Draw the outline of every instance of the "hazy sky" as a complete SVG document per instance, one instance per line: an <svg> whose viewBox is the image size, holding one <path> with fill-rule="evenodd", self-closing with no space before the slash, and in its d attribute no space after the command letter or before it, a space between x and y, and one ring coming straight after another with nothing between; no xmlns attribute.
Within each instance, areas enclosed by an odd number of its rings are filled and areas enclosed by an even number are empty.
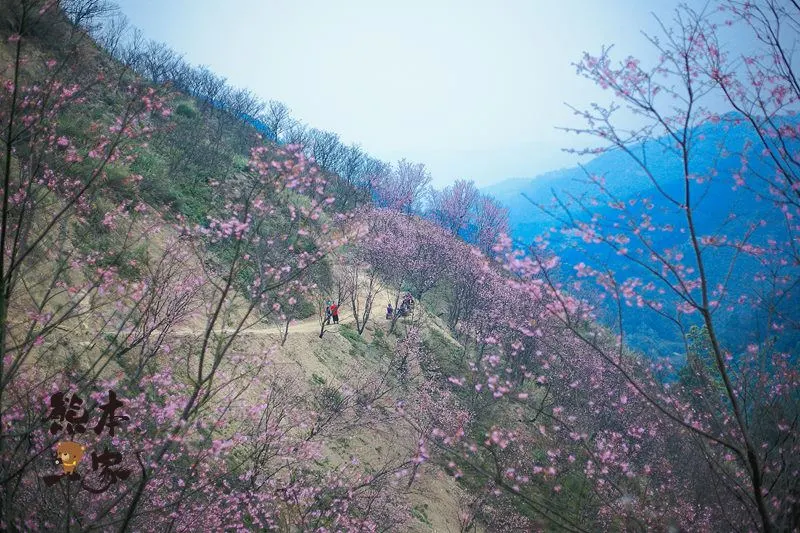
<svg viewBox="0 0 800 533"><path fill-rule="evenodd" d="M614 44L618 58L633 54L647 59L653 55L639 30L656 31L652 13L669 19L678 0L495 0L404 0L398 3L381 0L224 0L116 0L126 15L147 37L166 42L193 64L204 64L236 86L247 87L263 98L285 101L295 117L315 127L336 132L346 142L357 142L372 155L391 162L401 157L427 164L438 187L459 178L473 179L481 185L513 177L527 177L573 164L575 157L560 151L582 140L556 130L555 126L576 124L564 101L580 106L593 101L607 102L610 96L576 75L573 63L586 51L597 52L603 44ZM688 0L702 8L706 0Z"/></svg>

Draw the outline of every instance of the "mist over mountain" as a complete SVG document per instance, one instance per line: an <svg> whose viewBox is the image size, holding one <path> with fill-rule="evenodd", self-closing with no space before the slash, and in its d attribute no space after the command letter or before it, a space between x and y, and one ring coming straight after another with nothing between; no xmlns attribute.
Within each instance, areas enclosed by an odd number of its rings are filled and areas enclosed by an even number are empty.
<svg viewBox="0 0 800 533"><path fill-rule="evenodd" d="M591 206L593 216L612 222L618 211L611 204L621 202L630 207L669 196L679 204L685 201L684 175L681 158L670 138L663 137L647 143L630 146L628 152L618 149L601 154L582 166L552 171L531 179L510 179L482 189L509 209L509 230L518 247L525 248L545 236L548 251L561 257L561 273L566 277L574 274L575 265L585 263L595 268L608 268L653 280L652 273L635 272L625 259L605 244L588 243L562 230L565 205L580 216ZM755 222L768 228L752 237L752 245L784 240L789 236L781 223L782 215L773 202L768 200L770 182L766 177L775 172L772 161L754 149L760 140L741 115L731 113L693 128L689 166L694 225L701 235L729 235L736 232L747 233L747 227ZM684 337L679 328L665 327L661 317L647 309L625 306L624 318L634 324L628 342L654 357L669 357L682 349ZM755 337L745 337L737 326L739 322L758 320L755 315L743 309L731 314L724 329L726 340L737 345L755 341ZM706 259L711 258L712 276L717 283L730 282L726 268L734 258L732 252L724 250L704 250ZM686 233L676 232L653 232L653 246L675 248L688 257L692 252ZM735 283L742 292L754 289L753 278L758 266L754 262L740 269ZM685 215L679 208L660 215L677 227L685 223ZM601 307L606 323L613 323L619 318L615 304L609 301ZM794 115L777 119L779 124L796 130L800 121ZM798 340L787 335L781 341L793 347ZM590 177L602 178L602 190ZM674 305L678 304L668 294L662 296ZM679 356L673 363L684 364Z"/></svg>
<svg viewBox="0 0 800 533"><path fill-rule="evenodd" d="M681 162L667 138L661 138L656 141L630 147L630 155L618 149L601 154L584 165L551 171L532 178L513 178L483 188L483 192L489 193L509 209L509 222L514 237L524 242L536 236L538 232L550 226L553 218L529 201L546 206L551 205L553 194L581 196L591 189L589 175L605 177L608 192L624 200L650 195L655 191L653 182L632 156L639 158L660 186L674 193L682 187L683 174ZM695 140L690 171L696 174L706 174L713 169L718 175L708 183L707 195L713 193L714 201L704 202L703 208L718 210L736 201L733 176L740 167L740 157L746 145L757 142L756 134L742 123L742 118L729 113L718 124L707 123L695 128L693 136ZM770 210L765 204L764 210Z"/></svg>

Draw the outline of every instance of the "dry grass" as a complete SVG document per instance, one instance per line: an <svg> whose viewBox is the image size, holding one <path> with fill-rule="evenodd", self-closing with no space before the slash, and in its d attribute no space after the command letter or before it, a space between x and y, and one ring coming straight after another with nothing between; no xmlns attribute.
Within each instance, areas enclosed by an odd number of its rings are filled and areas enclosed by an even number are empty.
<svg viewBox="0 0 800 533"><path fill-rule="evenodd" d="M266 321L243 331L231 347L232 352L267 359L269 372L295 384L297 396L312 399L321 379L329 387L356 386L355 379L384 371L389 363L388 359L352 355L354 344L339 332L343 327L354 326L354 320L347 305L342 308L340 324L327 327L323 339L319 338L319 323L316 317L291 324L286 344L281 348L279 329ZM364 469L378 468L389 461L400 463L415 454L416 443L413 428L401 418L384 415L391 412L397 396L391 395L376 407L377 416L361 420L358 426L325 442L323 448L328 464L334 467L355 458ZM415 512L403 530L417 532L444 532L459 531L457 493L461 490L453 480L435 465L423 465L407 494ZM90 313L66 321L62 331L52 334L31 360L32 364L59 367L65 357L79 355L82 366L87 366L98 357L107 344L101 330L101 323ZM203 313L199 313L173 328L171 342L185 347L196 346L205 328ZM389 322L384 320L382 307L377 305L362 338L365 346L376 340L376 330L382 330L383 336L391 346L397 337L388 335ZM174 234L168 229L148 240L148 246L152 257L158 257ZM434 317L423 315L420 322L424 327L434 328L452 341L448 333ZM121 371L121 366L110 360L102 374L107 376ZM199 299L207 302L210 292L205 290ZM241 315L241 309L233 307L230 315ZM399 485L405 489L407 478L398 480ZM87 301L79 311L90 311ZM38 266L46 273L47 263L43 262ZM200 268L198 261L187 268ZM259 399L244 397L256 403ZM402 322L397 329L403 331Z"/></svg>

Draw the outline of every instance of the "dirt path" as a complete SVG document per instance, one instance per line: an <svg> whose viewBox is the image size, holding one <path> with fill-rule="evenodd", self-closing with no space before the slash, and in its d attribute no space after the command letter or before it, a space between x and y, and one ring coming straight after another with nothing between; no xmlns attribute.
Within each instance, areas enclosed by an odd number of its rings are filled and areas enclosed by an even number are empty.
<svg viewBox="0 0 800 533"><path fill-rule="evenodd" d="M294 322L289 327L289 333L313 333L318 335L321 327L317 316L303 320ZM244 329L239 332L240 335L261 336L266 336L279 335L278 327L274 325L268 326L260 325ZM171 333L178 335L195 335L202 334L205 330L191 329L174 329ZM355 320L351 317L344 317L340 315L340 319L339 324L355 325ZM215 330L216 332L226 334L231 334L235 332L235 328L225 328ZM325 331L334 331L338 329L336 324L325 325Z"/></svg>
<svg viewBox="0 0 800 533"><path fill-rule="evenodd" d="M289 327L289 333L312 333L318 336L321 327L318 318L314 317L303 320L294 322ZM260 325L243 329L237 334L242 336L261 337L279 336L278 325ZM199 336L204 334L205 328L176 328L169 331L169 335L186 336ZM325 326L325 332L334 332L338 329L340 325L356 325L352 316L348 317L340 314L339 325L332 323ZM237 330L234 328L223 328L221 329L216 329L214 333L223 334L232 334ZM115 330L102 331L103 334L114 335L119 333ZM155 330L150 333L151 336L159 336L163 332L160 330ZM121 334L127 333L125 332L119 332Z"/></svg>

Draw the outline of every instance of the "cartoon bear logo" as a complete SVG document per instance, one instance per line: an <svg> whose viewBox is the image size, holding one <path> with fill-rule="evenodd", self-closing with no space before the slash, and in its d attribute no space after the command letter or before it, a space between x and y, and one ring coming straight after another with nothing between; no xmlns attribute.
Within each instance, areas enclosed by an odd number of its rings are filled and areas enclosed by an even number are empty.
<svg viewBox="0 0 800 533"><path fill-rule="evenodd" d="M86 448L78 443L70 441L57 442L56 450L58 458L57 463L61 462L65 475L72 475L75 471L79 462L85 453Z"/></svg>

